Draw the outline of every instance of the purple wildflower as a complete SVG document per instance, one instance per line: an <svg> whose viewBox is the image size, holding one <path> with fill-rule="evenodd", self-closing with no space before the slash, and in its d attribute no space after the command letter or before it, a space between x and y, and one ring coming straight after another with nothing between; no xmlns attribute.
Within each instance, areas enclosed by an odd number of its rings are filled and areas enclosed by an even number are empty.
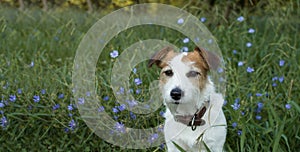
<svg viewBox="0 0 300 152"><path fill-rule="evenodd" d="M134 81L136 85L138 85L142 84L142 80L139 78L135 78Z"/></svg>
<svg viewBox="0 0 300 152"><path fill-rule="evenodd" d="M189 38L184 38L183 41L183 43L188 43L189 42Z"/></svg>
<svg viewBox="0 0 300 152"><path fill-rule="evenodd" d="M64 97L64 93L63 95L62 93L58 95L58 99L63 99Z"/></svg>
<svg viewBox="0 0 300 152"><path fill-rule="evenodd" d="M201 17L200 20L202 23L206 22L207 19L205 17Z"/></svg>
<svg viewBox="0 0 300 152"><path fill-rule="evenodd" d="M152 144L158 137L158 134L156 133L154 134L153 134L148 138L148 142Z"/></svg>
<svg viewBox="0 0 300 152"><path fill-rule="evenodd" d="M103 112L105 110L104 107L105 106L101 106L98 108L98 112Z"/></svg>
<svg viewBox="0 0 300 152"><path fill-rule="evenodd" d="M254 72L254 68L248 67L247 68L247 72L250 73Z"/></svg>
<svg viewBox="0 0 300 152"><path fill-rule="evenodd" d="M281 84L284 80L284 76L282 76L278 78L278 80Z"/></svg>
<svg viewBox="0 0 300 152"><path fill-rule="evenodd" d="M85 103L85 99L82 97L83 98L78 98L78 104L82 105L83 104Z"/></svg>
<svg viewBox="0 0 300 152"><path fill-rule="evenodd" d="M111 58L117 58L119 56L119 52L116 50L114 50L111 52L110 53Z"/></svg>
<svg viewBox="0 0 300 152"><path fill-rule="evenodd" d="M69 106L67 107L69 111L72 111L74 109L73 104L69 104L71 105L67 105Z"/></svg>
<svg viewBox="0 0 300 152"><path fill-rule="evenodd" d="M16 95L11 95L10 94L9 99L11 102L15 102L16 100Z"/></svg>
<svg viewBox="0 0 300 152"><path fill-rule="evenodd" d="M69 123L69 125L68 125L71 130L74 130L76 127L77 126L75 121L74 120L73 118Z"/></svg>
<svg viewBox="0 0 300 152"><path fill-rule="evenodd" d="M255 32L256 31L252 28L251 27L248 31L248 33L252 33L251 34Z"/></svg>
<svg viewBox="0 0 300 152"><path fill-rule="evenodd" d="M17 91L18 94L22 94L22 89L19 88Z"/></svg>
<svg viewBox="0 0 300 152"><path fill-rule="evenodd" d="M178 25L179 24L183 24L184 23L184 19L182 18L181 18L177 20Z"/></svg>
<svg viewBox="0 0 300 152"><path fill-rule="evenodd" d="M233 122L232 125L233 128L236 128L237 126L237 122Z"/></svg>
<svg viewBox="0 0 300 152"><path fill-rule="evenodd" d="M58 110L56 109L60 108L60 104L56 104L51 108L54 110Z"/></svg>
<svg viewBox="0 0 300 152"><path fill-rule="evenodd" d="M113 107L112 109L113 113L118 113L119 112L118 107Z"/></svg>
<svg viewBox="0 0 300 152"><path fill-rule="evenodd" d="M289 110L289 108L290 110L292 106L291 105L291 104L287 104L286 103L285 108Z"/></svg>
<svg viewBox="0 0 300 152"><path fill-rule="evenodd" d="M239 16L237 19L237 21L241 22L244 21L244 17L243 16Z"/></svg>
<svg viewBox="0 0 300 152"><path fill-rule="evenodd" d="M244 62L240 61L238 62L238 66L243 66Z"/></svg>
<svg viewBox="0 0 300 152"><path fill-rule="evenodd" d="M136 119L136 115L132 112L130 111L129 115L130 113L130 118L134 120Z"/></svg>
<svg viewBox="0 0 300 152"><path fill-rule="evenodd" d="M104 101L108 101L109 100L109 96L107 96L103 97L103 99Z"/></svg>
<svg viewBox="0 0 300 152"><path fill-rule="evenodd" d="M237 131L238 136L241 136L242 135L242 131L240 130Z"/></svg>
<svg viewBox="0 0 300 152"><path fill-rule="evenodd" d="M262 116L258 115L256 115L256 120L261 120L262 118Z"/></svg>
<svg viewBox="0 0 300 152"><path fill-rule="evenodd" d="M2 128L6 128L8 125L8 121L6 117L4 116L3 115L0 121L0 125Z"/></svg>
<svg viewBox="0 0 300 152"><path fill-rule="evenodd" d="M36 95L34 96L33 97L33 101L36 102L36 103L40 101L40 96Z"/></svg>
<svg viewBox="0 0 300 152"><path fill-rule="evenodd" d="M252 48L252 43L251 42L247 42L246 45L246 47L250 48L251 46Z"/></svg>
<svg viewBox="0 0 300 152"><path fill-rule="evenodd" d="M117 131L119 133L125 133L125 128L124 124L117 122L116 123L114 126L115 131Z"/></svg>
<svg viewBox="0 0 300 152"><path fill-rule="evenodd" d="M181 52L188 52L189 48L188 50L188 47L184 46L181 48Z"/></svg>
<svg viewBox="0 0 300 152"><path fill-rule="evenodd" d="M279 62L279 66L282 66L280 67L284 66L285 62L284 60L280 60Z"/></svg>
<svg viewBox="0 0 300 152"><path fill-rule="evenodd" d="M124 104L120 104L122 105L118 106L119 111L124 111L126 109L126 105Z"/></svg>

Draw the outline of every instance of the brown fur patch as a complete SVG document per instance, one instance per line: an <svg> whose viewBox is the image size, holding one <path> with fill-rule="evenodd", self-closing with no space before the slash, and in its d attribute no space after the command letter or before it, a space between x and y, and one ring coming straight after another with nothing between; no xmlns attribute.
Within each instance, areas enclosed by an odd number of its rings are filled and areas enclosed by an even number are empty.
<svg viewBox="0 0 300 152"><path fill-rule="evenodd" d="M187 62L192 62L194 63L189 66L193 66L196 67L196 68L201 70L200 73L200 75L195 78L191 78L192 84L193 84L197 85L200 89L201 91L205 86L205 85L207 82L207 74L209 70L209 66L208 64L202 56L200 56L198 52L194 51L193 52L189 52L187 55L182 58L182 62L189 63Z"/></svg>

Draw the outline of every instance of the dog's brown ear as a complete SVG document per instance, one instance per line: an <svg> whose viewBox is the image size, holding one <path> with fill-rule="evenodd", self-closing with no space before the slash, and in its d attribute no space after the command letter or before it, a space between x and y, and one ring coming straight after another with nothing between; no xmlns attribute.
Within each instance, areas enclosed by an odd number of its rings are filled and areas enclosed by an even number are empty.
<svg viewBox="0 0 300 152"><path fill-rule="evenodd" d="M151 58L148 63L148 66L149 68L152 67L153 64L155 64L161 68L163 67L161 63L166 60L164 60L168 55L170 53L174 53L173 48L169 47L166 47L161 50L155 53Z"/></svg>
<svg viewBox="0 0 300 152"><path fill-rule="evenodd" d="M209 51L206 51L205 49L197 47L195 47L194 51L198 52L199 54L207 64L209 68L209 69L216 70L217 70L217 69L220 64L220 60L219 56L218 56L215 54Z"/></svg>

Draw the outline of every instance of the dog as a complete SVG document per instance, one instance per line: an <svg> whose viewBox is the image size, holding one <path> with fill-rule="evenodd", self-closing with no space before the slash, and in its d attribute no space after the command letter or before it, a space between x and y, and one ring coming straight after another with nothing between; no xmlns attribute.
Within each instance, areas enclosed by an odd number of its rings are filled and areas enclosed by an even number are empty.
<svg viewBox="0 0 300 152"><path fill-rule="evenodd" d="M208 74L210 70L216 70L220 63L219 57L213 53L197 47L191 52L176 52L170 47L166 47L154 54L148 62L149 69L154 64L161 68L159 79L159 87L163 97L166 108L164 130L165 141L169 152L174 152L183 150L192 152L201 151L211 151L218 152L223 151L223 147L226 137L226 131L227 123L222 108L224 100L221 94L216 93L213 82L210 79Z"/></svg>

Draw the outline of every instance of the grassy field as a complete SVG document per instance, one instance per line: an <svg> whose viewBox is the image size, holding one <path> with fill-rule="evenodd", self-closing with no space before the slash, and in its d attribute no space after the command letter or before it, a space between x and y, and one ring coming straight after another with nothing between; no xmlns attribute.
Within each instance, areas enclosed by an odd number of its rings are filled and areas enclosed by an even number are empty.
<svg viewBox="0 0 300 152"><path fill-rule="evenodd" d="M84 35L93 24L105 14L88 14L84 12L72 10L61 10L46 12L36 9L32 9L22 12L8 8L0 8L0 105L0 151L14 151L23 149L25 151L142 151L142 150L121 149L102 140L89 129L80 117L75 104L78 100L72 97L72 74L73 62L77 48ZM201 19L218 41L226 66L227 83L224 110L228 125L228 133L225 147L226 151L288 151L292 152L300 150L300 76L300 42L299 38L300 28L300 2L282 4L275 3L263 9L249 10L238 12L232 12L228 21L224 20L222 13L222 6L209 12L200 12L196 9L188 10ZM188 46L191 50L193 45L190 41L187 45L182 40L186 37L178 32L160 26L145 26L128 29L116 36L105 48L99 59L96 72L98 80L97 93L100 100L105 103L104 108L111 116L129 126L143 128L163 123L163 119L160 114L165 107L150 115L144 116L135 115L126 110L116 113L112 108L119 108L109 86L111 69L114 60L109 54L114 50L118 50L120 54L124 48L137 41L150 38L165 39L179 47ZM149 82L157 78L157 72L147 69L143 63L136 67L137 72L132 74L131 80L138 78L142 80L142 85L133 84L131 89L135 92L135 97L140 100L146 99L149 95L144 90ZM166 147L162 146L144 150L145 151L164 151Z"/></svg>

